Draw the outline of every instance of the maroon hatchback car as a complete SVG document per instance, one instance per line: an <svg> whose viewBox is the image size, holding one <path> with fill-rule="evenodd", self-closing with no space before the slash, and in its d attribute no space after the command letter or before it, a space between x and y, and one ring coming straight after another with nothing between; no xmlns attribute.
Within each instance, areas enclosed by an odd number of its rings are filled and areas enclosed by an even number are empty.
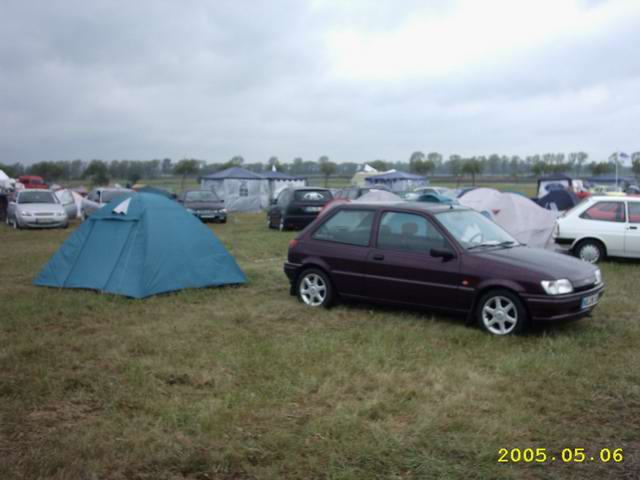
<svg viewBox="0 0 640 480"><path fill-rule="evenodd" d="M419 203L357 204L339 205L311 224L291 242L284 270L291 284L291 292L310 307L329 306L336 297L423 307L433 310L466 315L469 322L475 321L486 331L495 335L507 335L523 332L532 321L551 321L577 319L588 315L593 311L604 291L600 270L595 266L571 257L522 245L500 227L478 212L461 207Z"/></svg>

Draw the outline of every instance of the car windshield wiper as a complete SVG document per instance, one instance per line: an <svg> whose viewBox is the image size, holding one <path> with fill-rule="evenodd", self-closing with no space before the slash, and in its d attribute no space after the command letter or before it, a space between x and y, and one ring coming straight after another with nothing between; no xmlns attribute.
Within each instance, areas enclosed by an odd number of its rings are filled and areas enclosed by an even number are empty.
<svg viewBox="0 0 640 480"><path fill-rule="evenodd" d="M483 242L469 247L466 249L470 250L482 247L510 247L516 245L516 242L512 241L504 241L500 242L496 241L486 241L488 242Z"/></svg>

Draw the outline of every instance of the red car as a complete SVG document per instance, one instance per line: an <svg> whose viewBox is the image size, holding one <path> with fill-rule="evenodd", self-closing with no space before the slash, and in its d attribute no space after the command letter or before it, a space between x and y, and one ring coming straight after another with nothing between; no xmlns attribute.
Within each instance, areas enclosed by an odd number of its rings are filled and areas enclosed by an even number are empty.
<svg viewBox="0 0 640 480"><path fill-rule="evenodd" d="M44 181L42 177L33 175L25 175L18 177L18 181L23 184L25 189L48 189L48 185Z"/></svg>
<svg viewBox="0 0 640 480"><path fill-rule="evenodd" d="M302 302L311 307L328 306L337 297L422 307L445 312L462 314L493 335L507 335L523 332L531 322L578 319L590 314L598 303L605 287L598 267L568 256L522 245L503 229L478 212L455 206L411 202L388 204L348 204L338 205L303 231L290 245L284 270L291 284L291 294L297 294Z"/></svg>

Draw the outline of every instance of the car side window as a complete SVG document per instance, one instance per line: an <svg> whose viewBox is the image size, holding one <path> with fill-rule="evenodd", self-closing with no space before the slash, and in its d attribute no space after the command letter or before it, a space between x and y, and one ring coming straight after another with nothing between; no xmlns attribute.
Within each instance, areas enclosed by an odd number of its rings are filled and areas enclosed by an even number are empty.
<svg viewBox="0 0 640 480"><path fill-rule="evenodd" d="M343 210L338 212L323 223L314 233L312 239L319 240L328 241L361 246L368 246L375 212L370 210Z"/></svg>
<svg viewBox="0 0 640 480"><path fill-rule="evenodd" d="M347 191L347 198L351 200L358 198L358 189L351 189Z"/></svg>
<svg viewBox="0 0 640 480"><path fill-rule="evenodd" d="M452 250L447 241L431 222L421 215L398 212L385 212L382 216L379 228L377 242L377 247L381 249L395 250L419 253L428 253L431 249Z"/></svg>
<svg viewBox="0 0 640 480"><path fill-rule="evenodd" d="M616 222L625 222L625 213L624 202L602 201L603 202L598 202L594 205L590 207L580 215L580 218L590 220Z"/></svg>
<svg viewBox="0 0 640 480"><path fill-rule="evenodd" d="M640 223L640 202L630 202L629 201L628 206L629 223Z"/></svg>

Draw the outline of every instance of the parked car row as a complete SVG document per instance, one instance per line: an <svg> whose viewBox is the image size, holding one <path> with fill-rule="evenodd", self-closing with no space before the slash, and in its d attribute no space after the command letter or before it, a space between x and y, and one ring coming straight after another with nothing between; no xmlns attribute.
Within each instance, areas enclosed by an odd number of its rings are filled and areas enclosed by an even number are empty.
<svg viewBox="0 0 640 480"><path fill-rule="evenodd" d="M49 190L39 189L23 189L13 194L9 200L5 222L15 229L28 228L67 228L69 223L69 219L65 209L53 192Z"/></svg>

